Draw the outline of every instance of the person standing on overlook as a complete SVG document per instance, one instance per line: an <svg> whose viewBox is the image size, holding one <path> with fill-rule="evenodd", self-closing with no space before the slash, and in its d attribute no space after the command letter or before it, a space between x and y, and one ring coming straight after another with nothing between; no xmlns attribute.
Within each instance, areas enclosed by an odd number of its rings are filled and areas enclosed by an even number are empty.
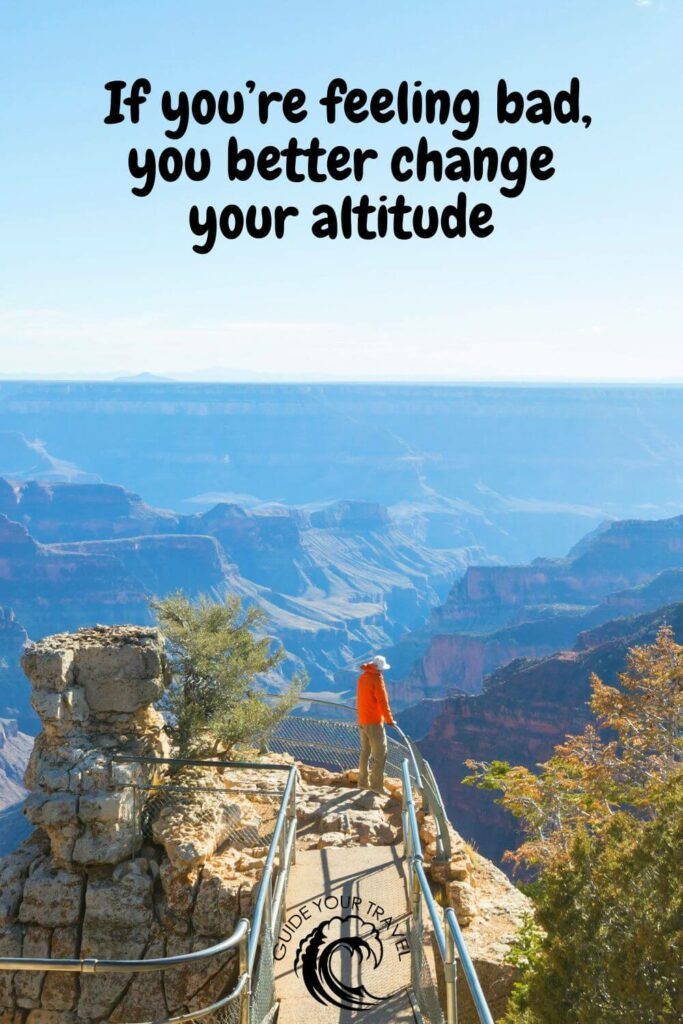
<svg viewBox="0 0 683 1024"><path fill-rule="evenodd" d="M371 789L379 793L384 792L384 770L387 753L387 740L384 725L396 725L389 705L387 693L382 673L391 667L382 655L378 655L362 666L357 686L357 712L360 737L360 751L358 789ZM368 778L368 763L371 758L370 780Z"/></svg>

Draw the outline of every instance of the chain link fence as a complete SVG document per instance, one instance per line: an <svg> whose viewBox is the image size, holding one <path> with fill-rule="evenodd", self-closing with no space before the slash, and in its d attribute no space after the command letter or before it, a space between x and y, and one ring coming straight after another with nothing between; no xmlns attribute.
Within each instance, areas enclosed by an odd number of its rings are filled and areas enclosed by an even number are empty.
<svg viewBox="0 0 683 1024"><path fill-rule="evenodd" d="M359 764L360 744L358 726L354 723L306 716L299 714L291 714L279 722L268 738L267 747L271 752L290 754L295 760L332 771L341 772L357 769ZM385 773L400 780L402 763L409 754L408 748L388 735L387 740L387 757ZM411 774L415 778L414 770Z"/></svg>
<svg viewBox="0 0 683 1024"><path fill-rule="evenodd" d="M249 1024L262 1024L272 1015L275 1003L274 972L273 943L271 922L267 916L263 928L260 949L252 980L249 1013Z"/></svg>
<svg viewBox="0 0 683 1024"><path fill-rule="evenodd" d="M215 770L194 766L180 768L154 784L133 786L135 811L140 814L142 837L145 842L158 843L170 836L175 844L194 834L211 834L217 841L217 854L223 849L244 850L252 854L265 854L275 838L275 829L285 790L284 783L272 789L273 778L269 776L266 785L259 784L258 775L263 769L230 769L232 778L224 784L217 783ZM248 1024L263 1024L273 1017L275 1004L272 931L270 917L273 888L269 880L269 893L256 961L249 982ZM191 1024L240 1024L242 1017L242 998L237 998L210 1013L201 1013L191 1019ZM220 997L225 999L236 983L235 962L226 972L226 988ZM285 876L289 874L289 861L283 865ZM286 891L286 876L280 885ZM279 879L279 865L275 880Z"/></svg>
<svg viewBox="0 0 683 1024"><path fill-rule="evenodd" d="M422 912L410 916L408 930L411 953L411 987L422 1017L426 1024L444 1024L444 1017L439 998L438 989L433 976L427 953L429 937L424 927Z"/></svg>
<svg viewBox="0 0 683 1024"><path fill-rule="evenodd" d="M183 1019L183 1024L240 1024L241 1018L241 999L237 997L226 1005L208 1014L192 1018L191 1020ZM162 1022L162 1024L173 1024L172 1018L170 1021ZM155 1024L155 1022L149 1022L149 1024Z"/></svg>
<svg viewBox="0 0 683 1024"><path fill-rule="evenodd" d="M161 842L170 833L179 836L194 829L209 830L221 837L220 846L241 849L268 847L272 839L280 801L282 797L282 790L265 790L255 793L253 789L205 785L191 785L171 782L132 787L135 812L140 814L142 840L149 843Z"/></svg>

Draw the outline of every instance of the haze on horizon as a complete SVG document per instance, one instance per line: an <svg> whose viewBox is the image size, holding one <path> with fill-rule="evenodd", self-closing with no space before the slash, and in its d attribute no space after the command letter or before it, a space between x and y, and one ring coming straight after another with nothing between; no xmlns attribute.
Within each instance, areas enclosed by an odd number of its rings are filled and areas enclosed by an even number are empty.
<svg viewBox="0 0 683 1024"><path fill-rule="evenodd" d="M540 0L517 0L513 4L398 0L387 10L355 0L334 11L306 0L286 8L267 0L237 8L210 0L190 9L178 0L165 4L163 21L154 2L125 0L113 7L65 2L7 6L0 15L3 95L0 123L6 151L1 171L0 377L8 378L103 379L147 373L184 380L471 382L669 382L683 379L680 237L683 230L680 61L683 9L669 0L579 0L563 11ZM147 76L155 91L236 88L249 77L270 88L303 87L311 107L329 79L338 74L368 90L416 78L433 87L477 87L488 102L501 76L520 90L565 88L573 74L580 76L584 109L594 119L591 128L507 129L505 144L553 146L557 173L548 183L531 183L519 200L488 193L497 229L489 240L325 243L311 238L305 213L315 202L334 202L348 187L242 183L230 192L215 175L204 185L159 185L146 200L132 197L126 162L129 147L159 146L163 128L146 110L139 126L104 126L106 80ZM191 203L297 201L302 221L284 242L218 242L210 256L194 255L186 218ZM363 127L334 130L334 140L388 150L403 141L414 143L420 130ZM239 127L239 141L251 146L319 133L320 121L312 116L300 126ZM181 145L207 145L215 155L231 131L222 126L188 133ZM410 199L440 206L451 199L449 184L423 185ZM396 194L398 183L372 177L353 191ZM498 143L503 129L484 123L476 142Z"/></svg>

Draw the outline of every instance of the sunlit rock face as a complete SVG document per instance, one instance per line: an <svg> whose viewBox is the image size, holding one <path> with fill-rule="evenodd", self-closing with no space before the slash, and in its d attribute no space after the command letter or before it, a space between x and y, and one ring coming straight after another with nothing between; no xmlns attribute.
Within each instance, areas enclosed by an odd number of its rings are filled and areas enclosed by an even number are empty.
<svg viewBox="0 0 683 1024"><path fill-rule="evenodd" d="M246 855L239 842L219 851L223 837L206 824L204 805L193 812L191 794L183 800L187 816L173 829L146 841L143 826L144 795L160 770L141 761L117 761L119 755L138 759L168 755L169 745L161 716L153 707L169 682L163 639L156 629L136 627L101 627L51 637L27 649L22 662L32 687L32 702L43 724L26 769L26 816L35 827L29 838L0 862L0 956L130 959L169 955L207 946L230 933L237 918L250 903L266 850ZM0 1021L57 1022L61 1024L160 1019L194 1004L205 1006L231 983L234 973L233 959L223 957L192 967L177 969L166 986L158 976L0 973ZM183 846L183 835L196 819L205 822L196 855L188 861L169 856L165 847ZM235 803L232 819L242 820L243 808ZM246 871L237 867L246 856Z"/></svg>
<svg viewBox="0 0 683 1024"><path fill-rule="evenodd" d="M27 649L22 663L32 685L32 703L42 722L42 732L36 740L26 773L26 784L30 791L25 813L33 825L43 827L50 840L52 857L58 864L90 866L116 863L135 852L142 838L134 806L134 786L148 785L152 777L149 769L139 764L113 762L112 752L134 756L163 756L168 747L162 717L150 706L161 697L166 684L163 642L157 630L136 627L100 628L53 636Z"/></svg>

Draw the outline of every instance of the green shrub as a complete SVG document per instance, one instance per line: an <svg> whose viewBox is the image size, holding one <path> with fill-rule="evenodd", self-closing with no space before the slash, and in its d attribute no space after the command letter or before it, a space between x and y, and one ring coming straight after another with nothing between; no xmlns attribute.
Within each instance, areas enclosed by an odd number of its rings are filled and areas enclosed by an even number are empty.
<svg viewBox="0 0 683 1024"><path fill-rule="evenodd" d="M263 634L268 618L257 605L243 606L239 597L231 595L219 603L202 596L195 604L180 592L151 604L159 624L168 641L169 656L174 679L167 696L170 727L176 754L181 757L204 757L229 752L238 743L256 744L294 705L306 682L305 676L297 675L286 691L275 698L264 699L264 691L258 680L277 668L286 657L283 648L273 649L272 640Z"/></svg>
<svg viewBox="0 0 683 1024"><path fill-rule="evenodd" d="M505 1020L509 1024L681 1024L683 1014L683 649L664 628L653 645L632 649L618 687L607 686L594 676L591 706L596 720L577 736L570 736L536 772L502 762L468 763L474 774L467 780L485 788L503 790L500 802L520 820L526 839L509 858L537 874L531 889L536 909L535 925L525 925L511 956L520 973Z"/></svg>

